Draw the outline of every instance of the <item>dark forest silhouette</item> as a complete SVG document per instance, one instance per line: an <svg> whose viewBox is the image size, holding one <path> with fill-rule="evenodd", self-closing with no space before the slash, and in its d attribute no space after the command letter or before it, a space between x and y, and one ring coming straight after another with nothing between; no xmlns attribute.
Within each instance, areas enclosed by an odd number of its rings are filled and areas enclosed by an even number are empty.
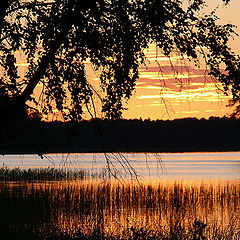
<svg viewBox="0 0 240 240"><path fill-rule="evenodd" d="M172 120L155 120L157 121L135 119L131 120L120 120L116 122L98 119L76 123L73 127L72 122L43 122L36 120L32 120L27 122L24 127L19 130L13 129L1 146L1 153L58 153L65 152L65 153L74 152L154 152L215 151L233 151L240 150L240 120L225 118L212 117L208 120L204 119L189 118Z"/></svg>

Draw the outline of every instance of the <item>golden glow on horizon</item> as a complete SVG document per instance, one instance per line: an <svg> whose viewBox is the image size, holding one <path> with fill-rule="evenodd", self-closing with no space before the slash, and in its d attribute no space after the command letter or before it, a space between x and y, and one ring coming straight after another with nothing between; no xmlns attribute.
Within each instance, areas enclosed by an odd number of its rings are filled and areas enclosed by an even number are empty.
<svg viewBox="0 0 240 240"><path fill-rule="evenodd" d="M192 69L188 72L184 71L184 66L180 56L172 56L171 61L176 68L174 73L174 69L169 62L169 58L160 55L160 51L156 53L156 47L152 45L145 52L147 52L149 64L147 70L143 67L140 68L140 79L137 81L135 94L130 100L128 105L125 105L130 109L125 111L123 115L124 118L141 118L146 119L149 117L152 119L170 119L187 117L208 118L211 116L222 116L232 114L233 108L227 107L230 98L221 92L221 88L220 84L216 85L210 78L204 75L205 68L195 71L197 69ZM240 26L240 20L239 16L240 2L239 0L231 0L230 5L228 6L224 6L221 0L207 0L209 12L213 11L218 5L217 14L220 18L219 23L231 23ZM230 44L234 51L238 54L240 53L240 37L236 36L230 40ZM236 32L240 35L240 27L236 28ZM164 72L160 71L159 65ZM159 55L157 59L155 55Z"/></svg>
<svg viewBox="0 0 240 240"><path fill-rule="evenodd" d="M230 98L223 93L221 85L215 82L206 74L206 70L203 68L197 69L189 63L187 65L181 61L181 57L177 56L171 58L157 57L158 61L154 61L154 55L156 57L156 48L154 45L150 45L147 51L150 58L149 64L145 67L140 67L140 77L137 81L135 94L126 106L129 109L123 113L123 118L141 118L146 119L150 117L152 119L169 119L189 117L208 118L213 115L220 117L231 113L233 109L226 107Z"/></svg>

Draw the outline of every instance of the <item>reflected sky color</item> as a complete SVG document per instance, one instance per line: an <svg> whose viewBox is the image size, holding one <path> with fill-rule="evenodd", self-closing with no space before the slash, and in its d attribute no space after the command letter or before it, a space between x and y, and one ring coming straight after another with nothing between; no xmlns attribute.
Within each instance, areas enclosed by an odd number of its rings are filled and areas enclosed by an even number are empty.
<svg viewBox="0 0 240 240"><path fill-rule="evenodd" d="M148 179L177 180L240 180L240 152L234 152L210 153L205 152L201 153L159 153L161 154L127 153L122 155L114 154L108 154L109 159L120 173L129 178L127 164L134 168L139 178ZM88 169L92 171L102 171L102 169L106 167L106 159L104 154L51 154L42 159L37 156L31 155L25 155L21 156L17 155L3 156L0 157L0 165L10 167L32 168L45 167L54 167L81 168ZM126 169L121 168L125 164Z"/></svg>

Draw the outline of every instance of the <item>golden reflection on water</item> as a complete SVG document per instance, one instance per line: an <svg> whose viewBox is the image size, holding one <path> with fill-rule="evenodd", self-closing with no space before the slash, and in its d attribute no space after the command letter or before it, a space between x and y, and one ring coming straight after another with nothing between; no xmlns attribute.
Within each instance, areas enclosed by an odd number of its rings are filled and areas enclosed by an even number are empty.
<svg viewBox="0 0 240 240"><path fill-rule="evenodd" d="M164 229L164 231L170 231L171 225L176 223L187 229L192 225L195 219L200 220L208 225L223 228L232 224L239 226L240 222L240 181L181 181L157 180L137 182L132 181L121 183L118 181L104 181L95 179L87 181L76 181L21 183L7 183L1 184L1 195L7 188L10 195L22 192L22 198L28 198L31 196L32 201L37 201L41 204L46 205L44 211L48 211L51 213L45 214L47 218L42 220L43 224L38 228L45 228L49 229L54 227L58 231L73 234L80 230L86 233L90 232L97 228L101 228L108 234L117 235L135 226L143 226L153 230L160 229Z"/></svg>
<svg viewBox="0 0 240 240"><path fill-rule="evenodd" d="M234 181L229 182L221 181L180 181L178 182L170 181L134 182L126 182L122 184L117 181L104 181L93 180L89 181L51 182L27 184L26 192L33 194L38 191L42 194L48 194L51 208L51 214L50 225L53 225L63 232L76 231L80 228L85 231L89 231L93 228L101 226L106 232L117 233L133 226L147 226L152 229L163 227L168 228L170 223L174 221L181 221L186 227L193 222L194 219L198 219L204 222L210 226L214 223L223 227L229 224L232 219L236 222L240 223L239 199L240 193L240 181Z"/></svg>

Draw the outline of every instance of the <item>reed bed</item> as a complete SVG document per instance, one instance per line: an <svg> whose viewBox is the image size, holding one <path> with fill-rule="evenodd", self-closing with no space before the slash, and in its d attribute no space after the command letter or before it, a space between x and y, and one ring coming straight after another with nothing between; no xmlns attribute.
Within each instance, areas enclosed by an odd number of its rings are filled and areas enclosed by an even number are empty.
<svg viewBox="0 0 240 240"><path fill-rule="evenodd" d="M80 181L33 182L29 183L5 182L0 183L0 211L2 216L0 220L0 239L12 239L17 236L17 239L44 239L49 240L58 239L139 239L240 239L240 182L218 183L206 183L184 184L180 182L172 184L161 183L155 184L128 183L122 184L117 182L92 179Z"/></svg>
<svg viewBox="0 0 240 240"><path fill-rule="evenodd" d="M15 168L1 167L0 170L0 181L18 181L16 182L25 181L51 181L72 180L82 180L92 178L96 178L100 179L105 178L108 176L107 171L103 168L102 171L96 172L94 173L83 169L59 168L54 168L50 167L44 168L33 168L25 169L17 167Z"/></svg>

